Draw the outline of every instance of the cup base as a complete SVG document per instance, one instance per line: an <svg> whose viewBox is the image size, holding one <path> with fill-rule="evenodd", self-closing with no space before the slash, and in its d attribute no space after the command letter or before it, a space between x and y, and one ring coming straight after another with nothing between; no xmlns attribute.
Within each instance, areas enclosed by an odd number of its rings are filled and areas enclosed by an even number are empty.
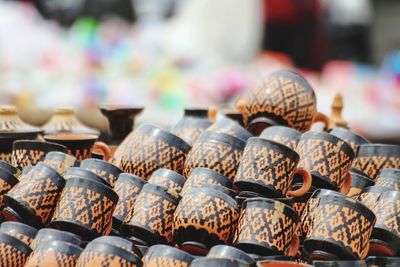
<svg viewBox="0 0 400 267"><path fill-rule="evenodd" d="M197 242L184 242L178 247L182 250L192 255L197 256L206 256L209 250L208 249L205 245Z"/></svg>
<svg viewBox="0 0 400 267"><path fill-rule="evenodd" d="M130 224L123 224L121 228L121 233L128 236L142 240L149 245L162 244L166 244L167 242L168 241L158 235L153 231L142 226Z"/></svg>
<svg viewBox="0 0 400 267"><path fill-rule="evenodd" d="M98 234L80 225L73 222L63 221L59 221L55 220L57 221L52 221L49 225L50 228L52 228L65 231L70 232L79 236L80 236L83 241L90 241L100 236L100 234Z"/></svg>
<svg viewBox="0 0 400 267"><path fill-rule="evenodd" d="M26 207L19 202L13 198L7 195L5 195L4 200L5 198L6 208L3 209L2 214L4 217L6 221L15 221L24 223L39 229L43 227L42 223L41 222L41 218L35 215L35 212L31 209L27 207Z"/></svg>
<svg viewBox="0 0 400 267"><path fill-rule="evenodd" d="M175 243L179 245L177 246L181 246L184 244L191 243L196 244L200 244L206 248L208 250L212 248L212 247L216 245L224 244L224 243L217 235L208 233L205 229L198 229L193 226L188 226L190 227L180 227L174 230Z"/></svg>
<svg viewBox="0 0 400 267"><path fill-rule="evenodd" d="M304 240L304 248L309 254L311 260L315 260L322 259L318 257L329 257L323 260L358 260L358 258L350 251L344 247L338 245L328 241L324 240L310 239Z"/></svg>
<svg viewBox="0 0 400 267"><path fill-rule="evenodd" d="M255 244L245 242L241 242L235 245L235 247L247 253L255 254L261 256L284 256L282 253L278 252L277 251L267 247Z"/></svg>

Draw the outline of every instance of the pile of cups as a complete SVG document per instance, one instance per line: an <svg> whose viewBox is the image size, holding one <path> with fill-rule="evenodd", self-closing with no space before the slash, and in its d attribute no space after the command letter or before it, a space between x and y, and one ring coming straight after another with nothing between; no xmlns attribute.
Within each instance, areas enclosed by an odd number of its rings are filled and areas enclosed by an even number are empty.
<svg viewBox="0 0 400 267"><path fill-rule="evenodd" d="M246 128L232 119L224 118L214 122L209 119L206 110L188 110L182 120L168 132L148 123L140 125L125 138L108 161L90 158L90 148L77 159L71 150L76 143L66 144L67 150L44 148L46 141L32 147L32 140L13 152L13 165L0 161L0 175L2 220L6 221L0 226L0 266L246 266L395 266L400 264L400 190L400 146L374 144L347 128L334 128L326 132L309 131L314 121L327 122L327 117L316 111L315 95L308 83L298 74L284 71L273 74L242 103L242 113L236 117Z"/></svg>

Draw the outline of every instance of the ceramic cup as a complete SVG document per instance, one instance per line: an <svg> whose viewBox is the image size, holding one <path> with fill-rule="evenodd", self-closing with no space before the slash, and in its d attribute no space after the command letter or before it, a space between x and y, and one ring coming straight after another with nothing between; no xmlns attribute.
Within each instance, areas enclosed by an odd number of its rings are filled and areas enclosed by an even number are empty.
<svg viewBox="0 0 400 267"><path fill-rule="evenodd" d="M32 253L29 258L24 267L45 267L49 266L60 267L75 267L76 264L79 257L82 252L81 248L73 244L65 242L60 241L51 240L39 244Z"/></svg>
<svg viewBox="0 0 400 267"><path fill-rule="evenodd" d="M173 247L165 245L155 245L150 247L144 256L143 259L144 266L153 267L163 266L168 267L166 266L171 266L189 267L194 258L193 256L183 251Z"/></svg>
<svg viewBox="0 0 400 267"><path fill-rule="evenodd" d="M400 169L387 168L383 168L385 169L382 169L376 181L376 186L390 188L393 190L400 191Z"/></svg>
<svg viewBox="0 0 400 267"><path fill-rule="evenodd" d="M399 222L400 214L400 192L396 191L389 191L381 194L373 210L375 214L377 219L373 231L371 239L370 250L370 255L379 256L395 256L400 255L400 220Z"/></svg>
<svg viewBox="0 0 400 267"><path fill-rule="evenodd" d="M319 197L318 203L313 212L313 221L304 241L304 247L309 254L311 260L353 260L364 259L367 255L369 248L369 241L376 218L373 212L361 203L351 198L337 194L331 194Z"/></svg>
<svg viewBox="0 0 400 267"><path fill-rule="evenodd" d="M194 145L193 144L201 133L205 131L212 123L208 116L208 109L204 109L186 108L184 111L184 115L182 119L171 129L171 132L184 140L190 145Z"/></svg>
<svg viewBox="0 0 400 267"><path fill-rule="evenodd" d="M353 163L353 167L363 172L367 175L373 180L376 180L380 172L384 168L400 168L400 145L374 144L366 144L360 146L357 156Z"/></svg>
<svg viewBox="0 0 400 267"><path fill-rule="evenodd" d="M101 183L82 178L68 178L66 184L65 189L53 216L50 226L61 230L67 230L78 235L84 240L91 240L101 235L108 235L112 227L112 216L118 201L118 196L113 189Z"/></svg>
<svg viewBox="0 0 400 267"><path fill-rule="evenodd" d="M239 215L239 211L236 203L233 198L223 192L210 187L192 188L185 192L175 212L173 222L173 231L174 241L182 249L192 254L205 255L210 248L218 244L226 244L231 243L236 229L236 226Z"/></svg>
<svg viewBox="0 0 400 267"><path fill-rule="evenodd" d="M351 165L354 157L354 153L352 149L345 141L330 134L322 132L315 132L311 131L303 134L297 148L300 158L299 166L310 171L313 177L313 185L318 188L325 188L335 190L345 194L348 192L351 186L351 175L349 171Z"/></svg>
<svg viewBox="0 0 400 267"><path fill-rule="evenodd" d="M67 148L65 146L58 144L49 142L45 142L32 140L18 140L13 143L12 160L12 164L16 167L21 169L27 166L36 165L39 161L43 161L47 153L53 151L67 152Z"/></svg>
<svg viewBox="0 0 400 267"><path fill-rule="evenodd" d="M346 128L340 127L335 127L330 130L329 133L343 140L349 144L352 148L355 156L356 154L357 156L358 150L360 145L362 145L370 143L366 138Z"/></svg>
<svg viewBox="0 0 400 267"><path fill-rule="evenodd" d="M71 167L67 169L64 175L64 178L67 180L71 178L83 178L91 180L97 182L101 183L109 187L111 187L111 186L108 181L93 172L89 170L84 169L80 167Z"/></svg>
<svg viewBox="0 0 400 267"><path fill-rule="evenodd" d="M28 225L22 223L16 222L3 222L0 227L0 233L8 234L9 235L14 237L25 243L26 245L30 246L37 233L36 229Z"/></svg>
<svg viewBox="0 0 400 267"><path fill-rule="evenodd" d="M374 185L375 183L374 181L369 178L364 174L356 173L358 172L351 171L352 180L352 184L350 189L347 195L352 197L357 198L360 193L366 188Z"/></svg>
<svg viewBox="0 0 400 267"><path fill-rule="evenodd" d="M372 267L389 267L400 266L400 257L387 257L375 256L371 256L366 259L367 266Z"/></svg>
<svg viewBox="0 0 400 267"><path fill-rule="evenodd" d="M1 160L0 161L0 168L5 170L8 171L8 172L16 177L19 177L21 174L21 170L15 167L9 163L5 161Z"/></svg>
<svg viewBox="0 0 400 267"><path fill-rule="evenodd" d="M32 250L23 242L16 238L4 233L0 233L0 262L2 266L23 267L28 258L28 257Z"/></svg>
<svg viewBox="0 0 400 267"><path fill-rule="evenodd" d="M190 175L187 179L181 191L182 195L187 191L192 188L195 187L199 187L207 185L219 185L228 188L232 188L232 181L226 177L218 173L207 168L205 168L199 167L201 168L197 168L193 169Z"/></svg>
<svg viewBox="0 0 400 267"><path fill-rule="evenodd" d="M44 135L44 139L49 142L54 142L66 146L68 149L68 154L69 154L80 160L86 159L91 157L92 150L101 150L104 157L107 161L111 156L111 152L108 146L101 142L97 142L98 136L93 134L75 133L57 133L55 134L50 134Z"/></svg>
<svg viewBox="0 0 400 267"><path fill-rule="evenodd" d="M82 267L103 266L116 267L120 266L131 267L142 267L142 261L133 253L124 249L110 244L98 242L90 242L81 254L75 267Z"/></svg>
<svg viewBox="0 0 400 267"><path fill-rule="evenodd" d="M145 241L151 245L159 243L170 243L172 240L172 227L173 215L178 204L179 198L175 191L171 191L163 187L147 183L142 189L137 199L133 208L126 217L121 229L122 233L128 236L133 236Z"/></svg>
<svg viewBox="0 0 400 267"><path fill-rule="evenodd" d="M299 160L299 155L293 150L286 146L276 142L255 137L249 139L244 150L242 160L239 166L234 183L235 187L245 191L253 191L268 197L273 198L287 196L301 196L307 193L310 188L312 180L310 172L305 169L297 167ZM292 191L293 179L294 175L302 176L303 184L299 189Z"/></svg>
<svg viewBox="0 0 400 267"><path fill-rule="evenodd" d="M41 162L39 162L32 170L25 175L20 176L20 182L13 187L5 196L5 203L7 207L2 212L3 216L9 221L19 221L28 224L37 228L45 226L50 221L65 185L65 180L56 170Z"/></svg>
<svg viewBox="0 0 400 267"><path fill-rule="evenodd" d="M274 261L267 260L263 261L257 262L257 267L311 267L314 265L310 265L303 263L294 262L286 261Z"/></svg>
<svg viewBox="0 0 400 267"><path fill-rule="evenodd" d="M81 238L79 236L69 232L65 231L61 231L56 229L48 228L43 228L38 231L35 238L33 240L31 244L31 248L34 250L41 244L50 241L59 241L72 244L77 246L81 246L82 244Z"/></svg>
<svg viewBox="0 0 400 267"><path fill-rule="evenodd" d="M138 258L142 258L142 254L140 250L129 240L121 237L113 236L102 236L97 238L90 242L97 243L101 243L110 244L114 246L119 247L126 250L134 253Z"/></svg>
<svg viewBox="0 0 400 267"><path fill-rule="evenodd" d="M223 245L218 245L211 248L207 255L207 258L217 258L228 259L237 260L245 262L251 266L255 266L255 260L250 256L246 253L239 249L231 246Z"/></svg>
<svg viewBox="0 0 400 267"><path fill-rule="evenodd" d="M123 222L129 213L134 207L134 205L143 187L147 182L137 176L126 173L120 174L115 186L115 191L119 197L118 203L114 212L113 217L113 228L119 231Z"/></svg>
<svg viewBox="0 0 400 267"><path fill-rule="evenodd" d="M0 210L5 207L4 199L4 195L19 182L18 178L17 178L5 169L4 169L0 167Z"/></svg>
<svg viewBox="0 0 400 267"><path fill-rule="evenodd" d="M387 191L391 191L392 189L385 187L372 186L366 188L358 195L357 199L370 209L372 210L375 206L377 202L377 201L381 194Z"/></svg>
<svg viewBox="0 0 400 267"><path fill-rule="evenodd" d="M336 260L334 261L313 261L313 266L316 267L368 267L365 261L363 260L350 260L346 261Z"/></svg>
<svg viewBox="0 0 400 267"><path fill-rule="evenodd" d="M162 168L157 170L153 173L148 181L149 183L157 185L162 186L170 190L174 190L178 195L181 191L186 181L184 177L178 173L175 172L171 170Z"/></svg>
<svg viewBox="0 0 400 267"><path fill-rule="evenodd" d="M150 124L143 124L137 128L123 141L115 152L111 162L122 169L125 172L136 175L144 179L148 180L153 172L160 168L165 168L173 170L181 174L182 172L187 153L192 147L183 140L175 135Z"/></svg>
<svg viewBox="0 0 400 267"><path fill-rule="evenodd" d="M232 180L235 178L237 170L239 166L245 146L245 141L230 135L220 133L208 132L204 132L197 140L192 149L188 154L183 173L185 177L189 177L193 169L200 167L208 168L221 174Z"/></svg>
<svg viewBox="0 0 400 267"><path fill-rule="evenodd" d="M253 253L266 256L271 255L281 255L292 256L296 255L299 249L299 238L296 233L296 231L299 220L297 213L289 206L279 201L265 198L251 198L246 200L243 204L240 216L234 243L236 247L248 253Z"/></svg>
<svg viewBox="0 0 400 267"><path fill-rule="evenodd" d="M267 128L261 133L260 138L261 138L277 142L282 144L292 149L292 150L296 150L297 146L298 143L301 137L302 133L292 128L283 126L272 126Z"/></svg>
<svg viewBox="0 0 400 267"><path fill-rule="evenodd" d="M81 162L80 166L81 168L89 170L105 179L112 187L114 187L118 177L122 172L122 170L112 164L100 159L86 159Z"/></svg>
<svg viewBox="0 0 400 267"><path fill-rule="evenodd" d="M324 115L318 112L316 108L316 97L313 89L309 83L300 74L290 71L284 70L272 73L265 79L253 90L249 94L244 104L244 113L243 111L244 123L250 132L257 136L266 128L270 126L279 125L288 126L302 132L309 130L313 122L322 121L327 125L329 119Z"/></svg>
<svg viewBox="0 0 400 267"><path fill-rule="evenodd" d="M70 155L66 153L56 151L52 151L47 153L43 162L57 170L60 174L64 175L68 168L73 167L78 167L80 163L75 157Z"/></svg>
<svg viewBox="0 0 400 267"><path fill-rule="evenodd" d="M200 257L200 258L195 259L190 266L193 267L203 267L205 266L210 267L250 267L250 265L243 261L235 260L231 259L211 258L204 257Z"/></svg>
<svg viewBox="0 0 400 267"><path fill-rule="evenodd" d="M222 118L213 123L206 131L208 132L221 133L233 136L242 140L245 141L253 135L235 121L231 119L226 118Z"/></svg>

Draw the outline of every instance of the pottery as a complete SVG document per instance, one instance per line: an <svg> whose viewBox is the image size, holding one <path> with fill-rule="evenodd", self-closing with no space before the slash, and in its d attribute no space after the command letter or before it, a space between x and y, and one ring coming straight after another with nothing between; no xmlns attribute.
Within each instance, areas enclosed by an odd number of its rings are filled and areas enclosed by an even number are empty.
<svg viewBox="0 0 400 267"><path fill-rule="evenodd" d="M221 174L232 180L235 178L237 170L239 166L245 146L245 141L230 135L219 133L210 132L206 131L199 137L190 152L188 153L183 172L185 177L189 177L193 169L200 167L208 168Z"/></svg>
<svg viewBox="0 0 400 267"><path fill-rule="evenodd" d="M64 133L57 133L55 134L49 134L44 136L44 139L49 142L54 142L66 146L68 149L68 154L73 156L79 160L82 160L87 158L91 158L92 150L100 150L104 154L104 158L107 160L110 158L111 154L110 148L105 144L101 142L96 142L98 135L88 134Z"/></svg>
<svg viewBox="0 0 400 267"><path fill-rule="evenodd" d="M273 261L265 260L267 261L263 261L257 262L257 267L311 267L314 265L309 265L307 264L294 262L284 261Z"/></svg>
<svg viewBox="0 0 400 267"><path fill-rule="evenodd" d="M205 267L203 266L212 267L250 267L250 265L245 262L237 260L230 259L210 258L205 257L201 257L196 259L192 261L191 267Z"/></svg>
<svg viewBox="0 0 400 267"><path fill-rule="evenodd" d="M9 235L14 237L18 239L27 245L30 246L37 233L36 229L28 225L22 223L16 222L3 222L0 227L0 233L8 234Z"/></svg>
<svg viewBox="0 0 400 267"><path fill-rule="evenodd" d="M49 134L65 133L84 134L90 134L100 136L100 132L97 130L86 126L79 121L75 115L74 109L66 107L60 107L55 109L53 115L47 123L43 126L46 135Z"/></svg>
<svg viewBox="0 0 400 267"><path fill-rule="evenodd" d="M236 201L239 208L242 209L242 208L244 201L250 198L261 197L261 198L264 196L255 192L249 191L240 191L236 197L235 198Z"/></svg>
<svg viewBox="0 0 400 267"><path fill-rule="evenodd" d="M122 170L112 164L102 160L96 159L86 159L81 162L80 167L84 169L88 170L98 175L108 182L113 188L119 176L123 171Z"/></svg>
<svg viewBox="0 0 400 267"><path fill-rule="evenodd" d="M376 204L372 210L375 214L377 219L372 233L370 245L370 250L369 255L378 256L400 256L400 224L399 220L400 216L400 192L396 191L389 191L381 194Z"/></svg>
<svg viewBox="0 0 400 267"><path fill-rule="evenodd" d="M131 267L141 267L143 266L142 262L135 254L124 249L110 244L97 242L90 242L81 254L75 267L84 267L101 266L116 267L120 266Z"/></svg>
<svg viewBox="0 0 400 267"><path fill-rule="evenodd" d="M368 267L368 266L365 261L361 260L357 260L353 261L313 261L313 266L318 267Z"/></svg>
<svg viewBox="0 0 400 267"><path fill-rule="evenodd" d="M125 138L132 130L135 122L135 117L142 112L144 108L140 106L135 106L113 105L104 105L99 108L102 114L107 118L108 122L108 129L112 139L112 144L117 145L121 143Z"/></svg>
<svg viewBox="0 0 400 267"><path fill-rule="evenodd" d="M67 152L67 148L64 146L55 143L45 142L33 140L18 140L13 143L12 160L12 165L20 169L24 168L24 167L32 165L36 165L39 161L43 161L47 153L52 151Z"/></svg>
<svg viewBox="0 0 400 267"><path fill-rule="evenodd" d="M172 127L171 132L186 141L189 145L193 145L194 143L201 133L205 131L213 122L209 118L208 113L209 113L208 109L201 109L189 108L191 109L186 108L184 111L184 116L176 125Z"/></svg>
<svg viewBox="0 0 400 267"><path fill-rule="evenodd" d="M5 207L4 199L4 195L11 189L19 182L18 178L17 178L5 169L4 170L1 166L0 168L0 210Z"/></svg>
<svg viewBox="0 0 400 267"><path fill-rule="evenodd" d="M358 150L360 145L368 144L371 142L364 137L348 129L341 127L335 127L330 130L329 133L340 138L346 142L352 147L355 156L356 154L357 156Z"/></svg>
<svg viewBox="0 0 400 267"><path fill-rule="evenodd" d="M382 169L376 181L376 186L389 188L392 190L400 191L400 169L387 168L383 168L385 169Z"/></svg>
<svg viewBox="0 0 400 267"><path fill-rule="evenodd" d="M175 191L168 190L167 188L148 183L149 184L144 185L139 195L136 200L134 207L126 217L121 229L121 232L127 236L133 236L145 241L150 245L162 243L170 243L172 240L172 222L174 213L179 201L179 197Z"/></svg>
<svg viewBox="0 0 400 267"><path fill-rule="evenodd" d="M384 168L393 168L400 169L400 145L374 144L366 144L360 146L357 156L354 161L352 166L356 169L363 172L367 175L375 182L380 172Z"/></svg>
<svg viewBox="0 0 400 267"><path fill-rule="evenodd" d="M127 137L121 144L115 152L111 162L120 168L125 172L136 175L146 180L148 180L153 172L160 168L165 168L173 170L178 173L182 173L187 153L192 147L179 137L150 124L143 124L130 134Z"/></svg>
<svg viewBox="0 0 400 267"><path fill-rule="evenodd" d="M80 161L77 160L74 156L61 152L56 151L52 151L47 153L43 162L57 170L60 174L64 175L68 168L72 167L76 167L80 165Z"/></svg>
<svg viewBox="0 0 400 267"><path fill-rule="evenodd" d="M73 244L60 241L51 240L51 241L44 242L39 244L32 253L29 258L24 267L45 267L49 266L60 267L75 267L79 257L82 252L81 248Z"/></svg>
<svg viewBox="0 0 400 267"><path fill-rule="evenodd" d="M400 257L391 257L373 256L369 256L366 260L367 266L372 267L391 267L400 266Z"/></svg>
<svg viewBox="0 0 400 267"><path fill-rule="evenodd" d="M85 241L89 241L101 235L108 235L112 227L112 216L118 201L118 195L109 187L101 183L91 180L83 178L68 178L66 184L65 189L53 216L50 227L62 230L67 230L79 236Z"/></svg>
<svg viewBox="0 0 400 267"><path fill-rule="evenodd" d="M64 175L64 178L67 180L71 178L82 178L91 180L97 182L101 183L109 187L111 187L111 186L108 181L96 174L88 170L84 169L80 167L72 167L68 168Z"/></svg>
<svg viewBox="0 0 400 267"><path fill-rule="evenodd" d="M295 197L301 196L307 193L310 188L312 181L310 172L305 169L296 167L299 161L299 155L293 150L286 146L276 142L256 137L248 139L234 182L234 186L245 191L253 191L271 198L283 197L287 195ZM298 190L291 190L294 175L302 176L303 184Z"/></svg>
<svg viewBox="0 0 400 267"><path fill-rule="evenodd" d="M181 175L171 170L162 168L163 169L159 169L152 173L151 177L148 181L149 183L157 185L162 186L170 190L172 190L179 194L181 191L185 183L185 178Z"/></svg>
<svg viewBox="0 0 400 267"><path fill-rule="evenodd" d="M210 132L219 133L230 135L245 141L249 138L252 137L252 134L246 130L246 129L236 122L230 119L226 118L222 118L213 123L209 128L207 128L206 132Z"/></svg>
<svg viewBox="0 0 400 267"><path fill-rule="evenodd" d="M27 166L23 168L21 174L24 175L25 175L35 167L31 165L30 165L28 166ZM50 164L49 166L51 167Z"/></svg>
<svg viewBox="0 0 400 267"><path fill-rule="evenodd" d="M219 191L229 196L233 199L238 195L237 191L234 190L220 185L208 184L205 184L201 185L195 185L190 189L199 189L203 188L212 189ZM184 193L180 194L183 196L189 189L183 194Z"/></svg>
<svg viewBox="0 0 400 267"><path fill-rule="evenodd" d="M130 252L133 252L138 258L142 258L142 254L140 250L129 240L121 237L113 236L101 236L90 242L95 243L103 243L112 245L126 250Z"/></svg>
<svg viewBox="0 0 400 267"><path fill-rule="evenodd" d="M373 212L361 203L351 198L337 194L330 194L320 197L317 205L313 212L313 221L304 241L304 248L309 254L311 260L354 260L365 259L369 249L369 241L376 218Z"/></svg>
<svg viewBox="0 0 400 267"><path fill-rule="evenodd" d="M32 250L24 243L18 239L9 235L0 232L0 262L1 266L23 267L28 258L28 257Z"/></svg>
<svg viewBox="0 0 400 267"><path fill-rule="evenodd" d="M40 245L49 241L60 241L64 243L68 243L72 244L76 246L80 246L82 245L82 241L79 236L69 232L65 231L61 231L56 229L48 228L43 228L38 231L35 238L33 240L31 244L31 247L34 251Z"/></svg>
<svg viewBox="0 0 400 267"><path fill-rule="evenodd" d="M234 247L225 245L218 245L211 248L207 255L207 258L219 258L226 259L239 260L245 262L251 266L255 265L255 260L246 253Z"/></svg>
<svg viewBox="0 0 400 267"><path fill-rule="evenodd" d="M16 177L19 177L21 174L21 170L15 167L10 163L0 160L0 168L5 170L7 171L11 174Z"/></svg>
<svg viewBox="0 0 400 267"><path fill-rule="evenodd" d="M173 232L174 242L183 250L196 255L205 255L210 248L219 244L226 244L231 243L236 229L236 226L239 215L239 211L236 202L228 195L209 186L204 188L193 188L187 191L183 196L175 212L173 220Z"/></svg>
<svg viewBox="0 0 400 267"><path fill-rule="evenodd" d="M173 247L165 245L155 245L151 247L146 253L143 258L143 262L144 266L149 267L157 267L161 266L166 267L173 267L177 266L184 267L189 267L194 258L193 256L183 251Z"/></svg>
<svg viewBox="0 0 400 267"><path fill-rule="evenodd" d="M283 70L272 73L251 91L244 102L244 112L243 110L244 123L249 131L258 136L266 127L278 125L288 126L302 132L309 130L313 122L322 121L328 126L328 118L324 115L318 112L316 108L316 97L313 89L306 79L299 74L291 71Z"/></svg>
<svg viewBox="0 0 400 267"><path fill-rule="evenodd" d="M33 140L37 139L39 135L43 133L43 129L31 126L27 124L20 119L14 106L0 106L0 159L8 163L12 163L12 150L13 142L17 140L23 139L28 140Z"/></svg>
<svg viewBox="0 0 400 267"><path fill-rule="evenodd" d="M181 194L185 194L185 192L194 187L199 187L207 185L219 185L228 188L232 188L232 181L226 177L218 173L207 168L205 168L199 167L201 168L197 168L193 169L190 175L187 179L182 189Z"/></svg>
<svg viewBox="0 0 400 267"><path fill-rule="evenodd" d="M374 185L376 183L375 182L366 176L366 175L351 171L352 180L352 184L348 193L347 194L347 195L352 197L357 198L360 193L366 188Z"/></svg>
<svg viewBox="0 0 400 267"><path fill-rule="evenodd" d="M65 185L65 179L54 169L41 162L39 162L32 170L25 175L20 176L20 182L13 187L5 196L4 200L7 207L2 212L3 216L9 221L19 221L37 228L43 227L50 221Z"/></svg>
<svg viewBox="0 0 400 267"><path fill-rule="evenodd" d="M119 174L119 176L117 181L115 185L115 192L118 194L119 198L116 208L113 215L113 229L120 230L122 224L125 219L129 213L133 208L139 194L143 187L147 182L137 176L126 173Z"/></svg>
<svg viewBox="0 0 400 267"><path fill-rule="evenodd" d="M227 109L223 112L225 116L226 117L236 122L241 126L244 127L243 116L243 114L239 111L235 109Z"/></svg>
<svg viewBox="0 0 400 267"><path fill-rule="evenodd" d="M391 191L392 189L384 187L373 186L365 188L358 196L357 199L370 209L372 210L375 206L381 194L387 191Z"/></svg>
<svg viewBox="0 0 400 267"><path fill-rule="evenodd" d="M259 137L265 139L277 142L282 144L294 150L296 150L297 146L302 134L301 132L289 127L281 126L272 126L267 128L263 131Z"/></svg>
<svg viewBox="0 0 400 267"><path fill-rule="evenodd" d="M346 142L339 138L328 133L310 131L303 134L298 144L297 151L301 157L298 166L308 170L311 172L313 179L313 185L317 188L323 188L335 190L345 194L348 192L351 186L351 175L349 171L354 157L354 153L351 147Z"/></svg>

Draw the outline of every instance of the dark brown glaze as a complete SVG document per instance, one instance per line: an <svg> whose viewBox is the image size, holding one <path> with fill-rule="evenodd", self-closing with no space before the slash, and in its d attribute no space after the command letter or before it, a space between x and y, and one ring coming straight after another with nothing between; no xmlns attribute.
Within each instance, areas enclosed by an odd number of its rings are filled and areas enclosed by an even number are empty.
<svg viewBox="0 0 400 267"><path fill-rule="evenodd" d="M261 133L260 138L262 138L280 143L296 151L297 145L301 137L302 133L292 128L283 126L272 126L267 128Z"/></svg>
<svg viewBox="0 0 400 267"><path fill-rule="evenodd" d="M254 266L255 262L255 260L249 255L243 251L237 248L231 246L225 245L217 245L210 249L209 253L207 254L207 258L216 258L229 259L243 261L250 265L250 266Z"/></svg>
<svg viewBox="0 0 400 267"><path fill-rule="evenodd" d="M30 246L37 233L36 229L28 225L22 223L16 222L3 222L0 227L0 233L4 233L17 238L24 243L29 246Z"/></svg>
<svg viewBox="0 0 400 267"><path fill-rule="evenodd" d="M0 266L4 266L23 267L27 260L29 255L32 250L24 243L16 238L6 234L0 232Z"/></svg>
<svg viewBox="0 0 400 267"><path fill-rule="evenodd" d="M155 245L151 247L146 253L143 258L143 262L144 266L149 267L157 267L161 266L166 267L189 267L194 258L193 256L183 251L173 247L165 245Z"/></svg>
<svg viewBox="0 0 400 267"><path fill-rule="evenodd" d="M0 160L0 168L5 170L8 171L8 172L16 177L19 177L21 174L21 170L15 167L9 163L5 161Z"/></svg>
<svg viewBox="0 0 400 267"><path fill-rule="evenodd" d="M208 132L221 133L233 136L242 140L245 141L253 135L248 131L241 125L239 124L235 121L231 119L225 118L218 120L211 125L206 131Z"/></svg>
<svg viewBox="0 0 400 267"><path fill-rule="evenodd" d="M112 164L100 159L95 159L91 158L93 159L86 159L81 162L80 166L81 168L89 170L94 173L98 175L104 179L105 179L113 188L119 176L122 172L122 170Z"/></svg>
<svg viewBox="0 0 400 267"><path fill-rule="evenodd" d="M218 173L207 168L200 168L202 167L193 169L190 175L187 179L182 189L181 193L182 195L191 188L195 187L199 187L207 185L218 185L223 186L227 188L232 188L232 181L226 177Z"/></svg>
<svg viewBox="0 0 400 267"><path fill-rule="evenodd" d="M185 178L181 175L173 171L168 169L163 168L157 170L153 172L148 182L154 184L165 187L166 188L170 190L172 190L178 193L178 195L181 191L185 183Z"/></svg>
<svg viewBox="0 0 400 267"><path fill-rule="evenodd" d="M4 195L20 181L13 175L6 170L0 167L0 210L5 207L4 199Z"/></svg>
<svg viewBox="0 0 400 267"><path fill-rule="evenodd" d="M57 170L60 174L64 175L68 168L73 167L79 166L80 162L73 156L65 153L56 151L52 151L52 152L47 153L43 162Z"/></svg>
<svg viewBox="0 0 400 267"><path fill-rule="evenodd" d="M31 245L32 250L35 250L40 244L45 243L51 241L59 241L72 244L77 246L81 246L82 244L81 238L77 235L74 234L66 231L61 231L56 229L48 228L44 228L38 231L36 236L32 242Z"/></svg>

